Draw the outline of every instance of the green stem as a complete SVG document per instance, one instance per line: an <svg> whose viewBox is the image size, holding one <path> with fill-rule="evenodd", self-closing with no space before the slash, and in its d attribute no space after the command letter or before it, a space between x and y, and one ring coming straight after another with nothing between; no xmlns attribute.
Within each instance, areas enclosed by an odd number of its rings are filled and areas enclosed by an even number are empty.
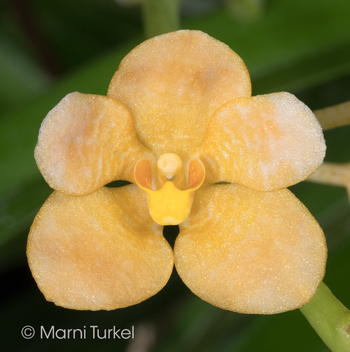
<svg viewBox="0 0 350 352"><path fill-rule="evenodd" d="M350 124L350 101L348 101L343 103L333 106L328 107L314 111L315 115L319 121L324 131L333 128L345 126Z"/></svg>
<svg viewBox="0 0 350 352"><path fill-rule="evenodd" d="M144 0L143 8L144 28L146 36L149 38L165 33L175 31L180 29L180 6L181 0Z"/></svg>
<svg viewBox="0 0 350 352"><path fill-rule="evenodd" d="M350 352L350 311L335 297L324 283L321 283L320 287L310 302L305 306L299 309L306 318L314 329L331 351L336 352Z"/></svg>
<svg viewBox="0 0 350 352"><path fill-rule="evenodd" d="M264 8L264 4L263 0L226 0L226 6L229 12L233 17L239 21L244 22L251 22L256 20L262 16Z"/></svg>

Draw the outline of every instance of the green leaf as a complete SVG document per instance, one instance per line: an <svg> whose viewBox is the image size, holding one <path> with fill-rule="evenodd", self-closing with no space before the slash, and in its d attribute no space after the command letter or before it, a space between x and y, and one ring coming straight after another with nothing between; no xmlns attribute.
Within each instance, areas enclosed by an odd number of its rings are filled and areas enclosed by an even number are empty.
<svg viewBox="0 0 350 352"><path fill-rule="evenodd" d="M4 37L5 36L0 35L0 90L0 111L4 111L17 104L27 102L35 96L43 91L51 84L51 79L27 53Z"/></svg>

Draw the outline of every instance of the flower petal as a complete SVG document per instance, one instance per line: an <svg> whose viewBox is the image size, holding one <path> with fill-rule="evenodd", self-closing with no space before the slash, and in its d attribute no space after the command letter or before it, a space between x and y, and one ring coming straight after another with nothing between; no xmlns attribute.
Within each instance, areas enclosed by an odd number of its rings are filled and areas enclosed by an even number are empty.
<svg viewBox="0 0 350 352"><path fill-rule="evenodd" d="M176 269L186 285L197 295L204 300L221 308L238 312L254 314L273 314L298 308L306 304L313 296L324 275L327 252L324 234L316 221L302 203L288 190L269 192L256 191L237 185L212 185L197 191L190 216L187 221L180 226L180 234L175 243L175 261Z"/></svg>
<svg viewBox="0 0 350 352"><path fill-rule="evenodd" d="M226 45L200 31L183 30L162 35L146 41L130 52L122 61L109 86L108 95L124 104L132 113L139 139L159 157L165 153L174 153L179 155L182 160L187 159L189 152L198 146L203 137L208 125L210 115L224 103L237 97L247 97L251 95L251 87L249 74L241 58Z"/></svg>
<svg viewBox="0 0 350 352"><path fill-rule="evenodd" d="M282 92L248 98L240 98L228 103L218 110L212 118L206 135L195 157L200 156L205 166L208 177L207 180L211 183L222 181L237 183L253 189L268 191L284 188L303 180L313 172L323 161L326 147L321 127L310 109L290 93Z"/></svg>
<svg viewBox="0 0 350 352"><path fill-rule="evenodd" d="M125 107L113 99L102 96L83 94L76 92L67 95L56 107L49 112L42 124L37 145L35 151L35 157L39 168L45 179L52 188L69 195L85 195L95 191L113 180L126 180L133 181L133 171L136 161L142 157L152 159L151 153L138 141L130 114Z"/></svg>
<svg viewBox="0 0 350 352"><path fill-rule="evenodd" d="M84 310L115 309L136 304L154 295L167 283L173 268L173 254L171 248L162 235L162 227L154 223L148 213L146 196L135 184L124 187L115 189L105 188L85 197L73 197L54 192L43 206L35 219L30 232L27 249L28 261L35 280L48 301L52 301L57 305L73 309Z"/></svg>

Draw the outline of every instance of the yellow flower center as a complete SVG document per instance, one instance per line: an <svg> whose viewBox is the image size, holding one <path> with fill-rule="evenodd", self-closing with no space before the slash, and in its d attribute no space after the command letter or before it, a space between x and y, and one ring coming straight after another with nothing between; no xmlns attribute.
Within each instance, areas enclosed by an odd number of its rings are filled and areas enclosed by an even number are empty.
<svg viewBox="0 0 350 352"><path fill-rule="evenodd" d="M150 214L154 221L161 225L176 225L181 223L186 220L190 213L194 195L194 191L200 188L205 178L205 170L202 162L198 159L191 160L188 165L188 177L186 178L181 158L177 155L172 153L166 153L159 158L157 164L157 178L155 184L156 190L152 189L153 180L152 175L152 167L150 161L146 159L140 159L135 166L134 174L137 185L147 193L149 210Z"/></svg>

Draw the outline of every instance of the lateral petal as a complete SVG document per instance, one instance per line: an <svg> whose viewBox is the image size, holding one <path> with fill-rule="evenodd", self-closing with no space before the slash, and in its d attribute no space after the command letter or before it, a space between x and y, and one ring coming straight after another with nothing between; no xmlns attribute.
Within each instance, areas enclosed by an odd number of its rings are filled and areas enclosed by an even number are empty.
<svg viewBox="0 0 350 352"><path fill-rule="evenodd" d="M224 181L237 183L256 190L270 191L288 187L305 179L321 164L324 158L326 147L321 127L310 109L290 93L282 92L248 98L238 98L226 104L216 111L210 122L207 132L198 150L196 157L200 156L206 168L208 183L214 183Z"/></svg>
<svg viewBox="0 0 350 352"><path fill-rule="evenodd" d="M138 135L142 143L152 150L159 157L165 153L175 153L183 160L188 159L190 152L199 145L207 128L210 116L216 109L226 102L238 97L247 97L251 95L251 87L249 74L245 65L240 57L225 44L200 31L183 30L169 33L147 40L131 51L122 61L109 86L108 95L124 104L132 113Z"/></svg>
<svg viewBox="0 0 350 352"><path fill-rule="evenodd" d="M27 248L28 262L33 275L40 289L47 300L66 308L81 310L109 310L134 305L156 294L167 283L173 268L173 251L162 235L162 227L154 223L149 214L145 194L135 184L119 188L104 188L86 197L71 197L55 191L44 204L35 219L30 231Z"/></svg>
<svg viewBox="0 0 350 352"><path fill-rule="evenodd" d="M110 182L116 180L124 180L133 181L133 170L137 160L141 158L153 158L152 154L138 141L130 113L124 106L115 100L104 96L85 94L74 92L62 99L59 104L48 113L41 126L37 145L35 151L35 157L38 167L45 179L52 188L69 195L85 195L93 192Z"/></svg>
<svg viewBox="0 0 350 352"><path fill-rule="evenodd" d="M180 227L180 233L175 244L175 263L177 271L184 282L194 293L204 300L221 308L242 313L259 314L273 314L298 308L309 302L324 276L327 252L325 238L321 228L303 204L288 190L269 192L256 191L237 185L212 185L197 191L189 218Z"/></svg>

